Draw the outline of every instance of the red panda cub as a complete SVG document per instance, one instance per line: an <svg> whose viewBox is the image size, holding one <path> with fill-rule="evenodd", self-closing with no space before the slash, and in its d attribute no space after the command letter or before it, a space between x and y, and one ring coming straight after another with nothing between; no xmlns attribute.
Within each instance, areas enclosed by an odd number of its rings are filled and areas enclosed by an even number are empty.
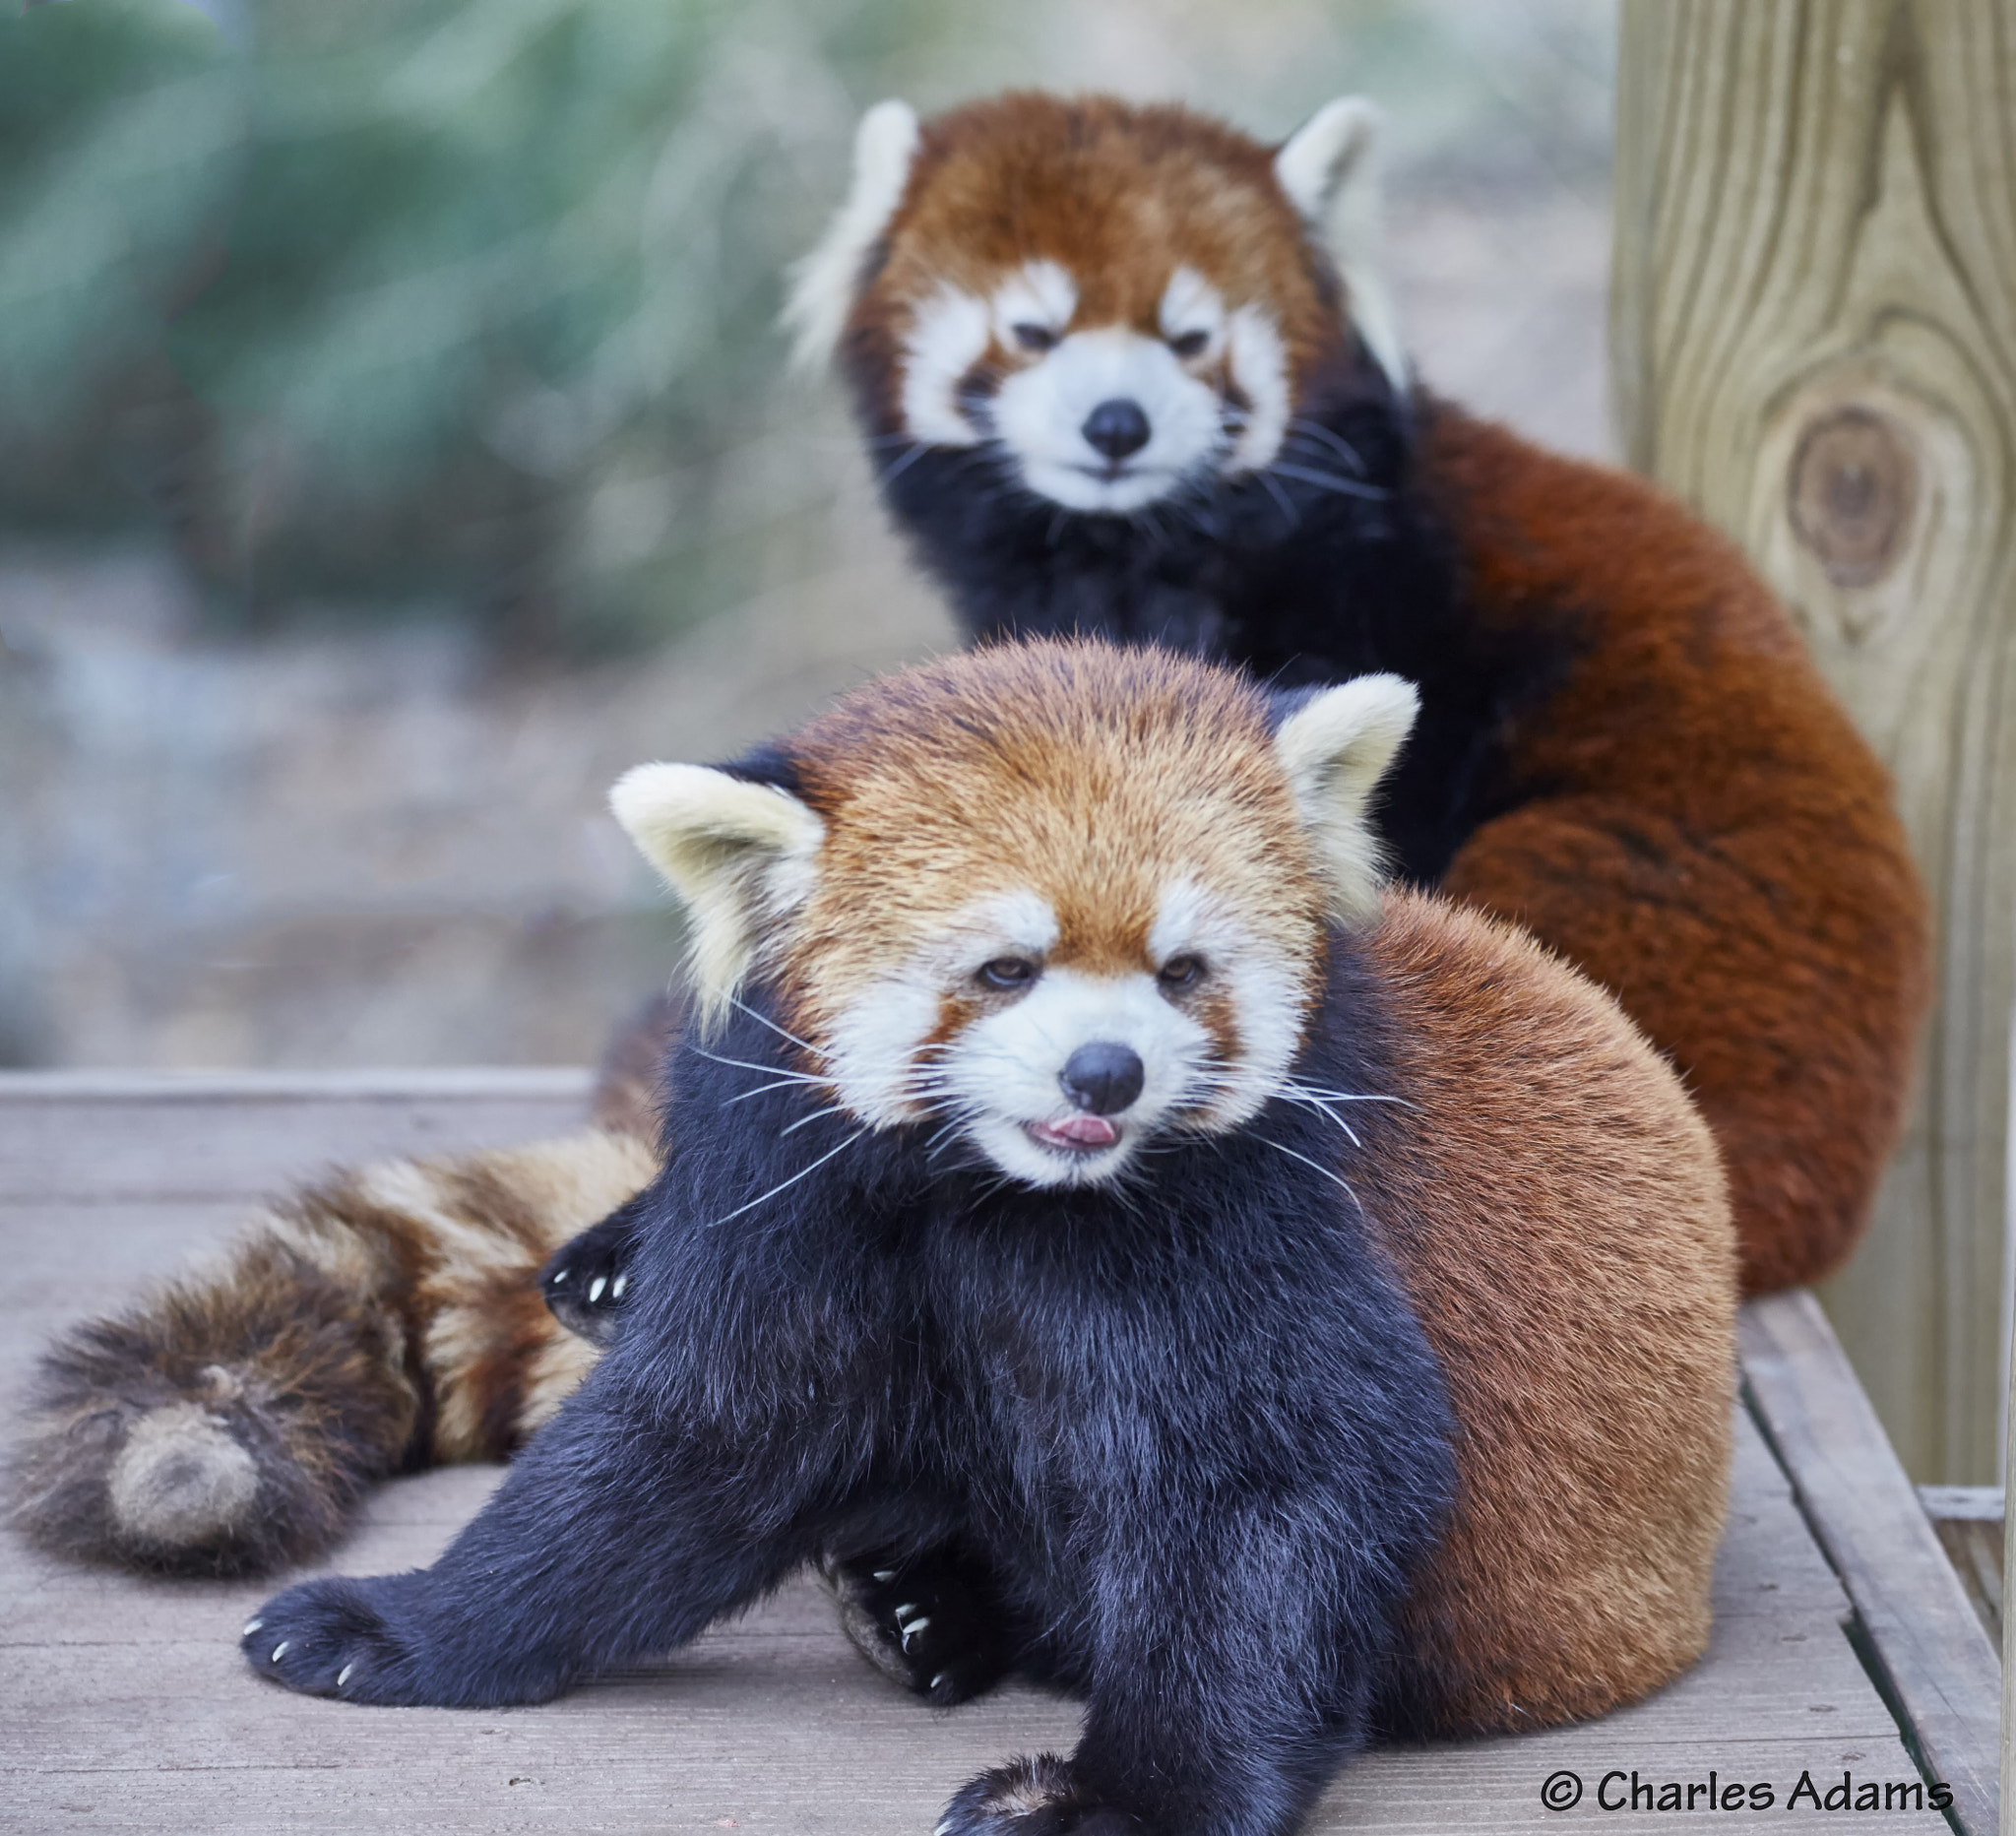
<svg viewBox="0 0 2016 1836"><path fill-rule="evenodd" d="M1421 717L1375 816L1405 878L1525 925L1607 988L1676 1065L1722 1143L1750 1293L1817 1280L1850 1254L1898 1131L1927 981L1924 904L1883 773L1812 667L1785 614L1730 544L1641 480L1541 452L1415 385L1382 270L1370 105L1334 101L1277 148L1183 108L1020 93L961 107L921 124L903 103L882 103L859 126L852 191L825 242L799 270L790 310L805 360L835 358L852 389L891 513L973 635L1082 632L1188 648L1286 686L1390 669L1420 686Z"/></svg>
<svg viewBox="0 0 2016 1836"><path fill-rule="evenodd" d="M1671 1071L1607 996L1512 927L1418 893L1382 894L1368 806L1416 713L1413 688L1389 675L1280 695L1229 669L1157 651L1040 642L951 658L861 688L786 740L726 767L643 766L616 787L617 815L689 908L699 1015L672 1050L664 1164L632 1207L631 1285L613 1343L435 1567L404 1576L319 1579L280 1594L244 1629L247 1661L288 1687L361 1703L485 1705L545 1699L612 1666L659 1657L817 1558L946 1603L931 1635L934 1700L954 1702L1021 1670L1084 1696L1078 1748L1006 1763L954 1796L943 1835L1287 1836L1370 1731L1526 1730L1614 1707L1672 1678L1703 1648L1732 1409L1733 1238L1715 1145Z"/></svg>

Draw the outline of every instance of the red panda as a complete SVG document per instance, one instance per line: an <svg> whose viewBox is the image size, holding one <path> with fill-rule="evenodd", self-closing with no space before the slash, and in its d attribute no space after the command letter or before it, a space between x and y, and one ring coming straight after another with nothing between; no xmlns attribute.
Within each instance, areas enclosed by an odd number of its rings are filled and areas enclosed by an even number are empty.
<svg viewBox="0 0 2016 1836"><path fill-rule="evenodd" d="M724 768L648 765L617 786L617 815L689 908L699 1013L672 1056L666 1161L639 1202L623 1331L437 1565L416 1575L313 1580L262 1606L241 1641L256 1671L296 1689L366 1703L492 1704L547 1698L610 1666L658 1656L821 1553L895 1585L920 1569L963 1602L935 1699L957 1700L1019 1668L1082 1693L1088 1718L1076 1752L1014 1761L961 1790L940 1826L950 1836L1073 1827L1286 1836L1371 1730L1525 1730L1613 1707L1670 1678L1703 1648L1731 1433L1735 1255L1716 1147L1670 1070L1606 995L1512 927L1418 893L1381 894L1366 808L1415 713L1414 690L1388 675L1279 696L1227 668L1155 651L1045 643L956 656L861 688L784 741ZM920 1646L953 1635L911 1616Z"/></svg>
<svg viewBox="0 0 2016 1836"><path fill-rule="evenodd" d="M882 103L860 123L851 193L824 243L798 271L789 312L806 362L835 357L852 389L891 513L973 635L1078 631L1192 649L1288 686L1390 669L1420 686L1422 717L1376 816L1405 878L1527 926L1613 993L1674 1063L1715 1130L1729 1170L1748 1293L1822 1278L1854 1248L1899 1127L1928 980L1925 906L1882 771L1822 683L1784 613L1730 544L1641 480L1542 453L1415 385L1382 273L1370 105L1334 101L1276 149L1184 108L1024 94L969 104L921 124L903 103Z"/></svg>

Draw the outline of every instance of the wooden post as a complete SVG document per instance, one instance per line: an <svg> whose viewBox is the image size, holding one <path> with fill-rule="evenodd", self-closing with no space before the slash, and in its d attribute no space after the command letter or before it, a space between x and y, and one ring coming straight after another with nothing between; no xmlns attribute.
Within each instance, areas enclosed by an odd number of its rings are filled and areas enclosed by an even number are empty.
<svg viewBox="0 0 2016 1836"><path fill-rule="evenodd" d="M1908 1139L1883 1188L1870 1239L1822 1297L1907 1466L1918 1480L1983 1484L1998 1477L2006 1156L2016 927L2016 11L1990 0L1622 0L1612 316L1612 380L1626 454L1742 544L1793 608L1820 665L1890 767L1919 858L1939 909L1938 996Z"/></svg>

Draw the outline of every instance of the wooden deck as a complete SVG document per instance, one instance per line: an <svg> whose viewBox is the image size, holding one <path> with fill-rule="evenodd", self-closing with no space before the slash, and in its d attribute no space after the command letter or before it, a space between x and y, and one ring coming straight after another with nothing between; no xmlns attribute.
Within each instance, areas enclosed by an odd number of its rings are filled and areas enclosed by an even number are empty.
<svg viewBox="0 0 2016 1836"><path fill-rule="evenodd" d="M235 1651L236 1628L273 1586L154 1581L58 1564L1 1536L0 1829L31 1831L714 1831L922 1836L961 1781L1011 1752L1071 1743L1078 1716L1070 1703L1019 1686L943 1715L894 1691L854 1657L804 1583L651 1670L622 1675L542 1708L475 1712L369 1709L290 1695L247 1673ZM1543 1736L1373 1753L1335 1782L1314 1828L1545 1831L1584 1820L1614 1831L1776 1829L1803 1772L1819 1790L1919 1780L1914 1747L1960 1792L1955 1822L1969 1836L1994 1828L1994 1658L1921 1514L1914 1537L1858 1391L1845 1396L1817 1311L1800 1296L1752 1310L1744 1325L1750 1390L1777 1455L1747 1414L1739 1423L1735 1503L1717 1573L1717 1629L1705 1663L1659 1697L1598 1723ZM526 1139L575 1121L587 1080L562 1072L217 1079L0 1076L0 1235L10 1279L0 1294L0 1383L11 1396L39 1342L65 1322L107 1308L227 1232L256 1196L334 1160ZM331 1565L362 1574L427 1562L495 1483L494 1469L434 1472L385 1488ZM1597 1797L1636 1771L1641 1783L1772 1785L1774 1808L1671 1813L1602 1809ZM1855 1830L1935 1832L1949 1826L1934 1810L1861 1811ZM1542 1786L1564 1771L1581 1779L1580 1804L1559 1814L1543 1807ZM1858 1652L1875 1637L1892 1712Z"/></svg>

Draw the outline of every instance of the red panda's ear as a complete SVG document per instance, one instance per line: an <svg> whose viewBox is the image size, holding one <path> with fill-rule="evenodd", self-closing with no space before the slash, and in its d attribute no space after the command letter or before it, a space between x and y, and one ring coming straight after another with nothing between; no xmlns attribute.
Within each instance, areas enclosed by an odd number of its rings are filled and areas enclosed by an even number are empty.
<svg viewBox="0 0 2016 1836"><path fill-rule="evenodd" d="M817 368L831 358L855 299L862 263L900 205L920 139L916 114L907 103L890 98L870 108L859 123L854 139L853 173L850 194L819 244L791 269L783 322L793 338L792 363L803 369Z"/></svg>
<svg viewBox="0 0 2016 1836"><path fill-rule="evenodd" d="M703 766L652 763L630 770L611 790L610 806L620 825L686 906L691 927L690 955L701 1020L709 1024L723 1013L758 953L766 929L798 906L812 890L825 825L811 808L782 789Z"/></svg>
<svg viewBox="0 0 2016 1836"><path fill-rule="evenodd" d="M1371 795L1409 735L1419 705L1415 685L1388 673L1356 677L1317 693L1301 703L1275 730L1274 747L1327 878L1333 915L1349 922L1374 913L1385 870L1381 846L1366 814Z"/></svg>
<svg viewBox="0 0 2016 1836"><path fill-rule="evenodd" d="M1362 96L1335 99L1320 109L1282 146L1275 158L1275 175L1285 194L1336 265L1347 286L1349 311L1366 348L1398 391L1407 389L1407 366L1386 270L1378 144L1383 119L1376 105Z"/></svg>

